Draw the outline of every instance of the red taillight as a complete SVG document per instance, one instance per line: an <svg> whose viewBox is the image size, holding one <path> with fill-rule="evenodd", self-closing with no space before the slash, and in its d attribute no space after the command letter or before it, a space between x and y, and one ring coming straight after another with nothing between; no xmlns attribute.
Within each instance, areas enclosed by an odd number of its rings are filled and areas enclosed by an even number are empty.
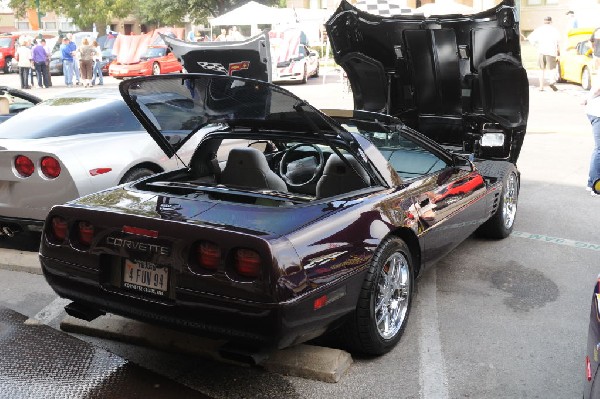
<svg viewBox="0 0 600 399"><path fill-rule="evenodd" d="M42 173L47 177L53 179L59 176L61 172L61 168L60 164L58 160L52 157L47 156L42 158L40 164Z"/></svg>
<svg viewBox="0 0 600 399"><path fill-rule="evenodd" d="M242 276L249 277L258 277L260 273L260 266L261 260L259 254L252 250L246 249L237 249L235 253L235 268L236 272Z"/></svg>
<svg viewBox="0 0 600 399"><path fill-rule="evenodd" d="M591 363L589 357L590 356L586 356L586 373L587 381L591 381L592 377L591 367Z"/></svg>
<svg viewBox="0 0 600 399"><path fill-rule="evenodd" d="M212 270L216 270L220 264L221 258L221 252L219 247L215 244L208 242L202 242L197 248L197 260L200 266L206 269Z"/></svg>
<svg viewBox="0 0 600 399"><path fill-rule="evenodd" d="M27 177L31 176L34 172L34 165L33 161L29 158L22 155L16 157L14 162L15 168L18 174L23 177Z"/></svg>
<svg viewBox="0 0 600 399"><path fill-rule="evenodd" d="M94 233L94 227L91 223L84 221L80 221L78 224L78 229L79 243L86 246L90 246L91 245Z"/></svg>
<svg viewBox="0 0 600 399"><path fill-rule="evenodd" d="M67 235L68 228L66 220L59 216L54 216L51 221L52 232L55 239L59 241L64 241Z"/></svg>
<svg viewBox="0 0 600 399"><path fill-rule="evenodd" d="M317 310L323 307L327 304L327 295L324 295L314 300L314 302L313 306L314 310Z"/></svg>

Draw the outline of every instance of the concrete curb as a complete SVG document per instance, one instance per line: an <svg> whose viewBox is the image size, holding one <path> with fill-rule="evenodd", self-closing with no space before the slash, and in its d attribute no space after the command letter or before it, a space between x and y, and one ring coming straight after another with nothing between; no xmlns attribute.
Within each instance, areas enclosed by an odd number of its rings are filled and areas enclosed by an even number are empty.
<svg viewBox="0 0 600 399"><path fill-rule="evenodd" d="M22 251L9 249L3 249L0 252L0 269L15 271L32 273L41 275L42 271L37 252Z"/></svg>
<svg viewBox="0 0 600 399"><path fill-rule="evenodd" d="M247 366L247 364L237 363L220 356L218 349L226 341L215 340L181 332L109 314L88 322L67 315L60 323L60 327L63 331L115 340L168 351L176 351L226 363ZM352 359L349 353L336 349L306 345L300 345L271 353L267 359L261 363L262 367L271 372L332 383L338 382L352 363Z"/></svg>
<svg viewBox="0 0 600 399"><path fill-rule="evenodd" d="M261 364L268 370L275 373L332 383L338 382L353 362L351 355L347 352L337 349L307 345L303 344L275 352L271 354L267 361Z"/></svg>

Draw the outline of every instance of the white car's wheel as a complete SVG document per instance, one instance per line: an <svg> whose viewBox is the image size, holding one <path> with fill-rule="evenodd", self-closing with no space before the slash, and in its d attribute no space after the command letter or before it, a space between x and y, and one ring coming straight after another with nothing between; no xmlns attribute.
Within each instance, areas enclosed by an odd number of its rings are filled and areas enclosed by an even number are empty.
<svg viewBox="0 0 600 399"><path fill-rule="evenodd" d="M584 67L582 71L581 80L581 85L584 90L590 90L592 85L591 78L591 74L588 68Z"/></svg>
<svg viewBox="0 0 600 399"><path fill-rule="evenodd" d="M161 74L161 70L160 65L156 62L154 62L152 68L152 74L155 75L159 75Z"/></svg>

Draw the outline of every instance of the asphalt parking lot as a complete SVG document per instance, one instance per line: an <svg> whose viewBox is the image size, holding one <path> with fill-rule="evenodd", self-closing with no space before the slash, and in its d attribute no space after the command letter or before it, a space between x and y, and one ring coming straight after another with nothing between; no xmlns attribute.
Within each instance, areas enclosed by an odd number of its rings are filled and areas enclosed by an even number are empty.
<svg viewBox="0 0 600 399"><path fill-rule="evenodd" d="M470 238L421 277L407 330L400 343L390 354L377 358L354 357L354 362L338 383L327 383L296 377L288 377L258 369L223 364L189 355L160 351L98 338L74 336L95 348L106 351L147 370L149 379L156 375L215 398L354 398L377 397L415 398L570 398L581 397L588 320L593 288L600 269L600 198L593 198L584 190L592 144L591 132L580 102L583 92L577 86L560 83L558 92L539 92L534 85L530 87L530 115L528 131L518 165L521 172L521 189L515 232L507 240L495 241ZM55 296L41 276L25 272L0 269L0 305L28 317L38 317L48 326L57 330L64 315ZM325 108L352 108L351 96L340 82L339 74L332 71L330 75L309 80L308 85L288 85L284 86L317 107ZM61 77L53 77L54 88L31 90L39 96L47 99L67 89ZM33 251L36 243L23 238L16 242L1 241L2 247ZM18 87L18 75L0 75L0 84ZM105 86L116 87L118 81L106 77Z"/></svg>

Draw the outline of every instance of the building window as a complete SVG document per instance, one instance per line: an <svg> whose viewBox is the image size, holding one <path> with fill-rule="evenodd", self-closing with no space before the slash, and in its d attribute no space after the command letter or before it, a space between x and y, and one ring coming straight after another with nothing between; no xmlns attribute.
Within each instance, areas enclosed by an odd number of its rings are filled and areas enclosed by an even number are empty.
<svg viewBox="0 0 600 399"><path fill-rule="evenodd" d="M44 22L44 26L46 30L56 30L57 27L56 22L52 21L54 22Z"/></svg>
<svg viewBox="0 0 600 399"><path fill-rule="evenodd" d="M28 30L30 29L29 22L27 21L17 21L17 29L20 30Z"/></svg>
<svg viewBox="0 0 600 399"><path fill-rule="evenodd" d="M61 22L60 25L60 29L63 31L75 31L76 29L75 25L71 22L67 21L65 22Z"/></svg>

